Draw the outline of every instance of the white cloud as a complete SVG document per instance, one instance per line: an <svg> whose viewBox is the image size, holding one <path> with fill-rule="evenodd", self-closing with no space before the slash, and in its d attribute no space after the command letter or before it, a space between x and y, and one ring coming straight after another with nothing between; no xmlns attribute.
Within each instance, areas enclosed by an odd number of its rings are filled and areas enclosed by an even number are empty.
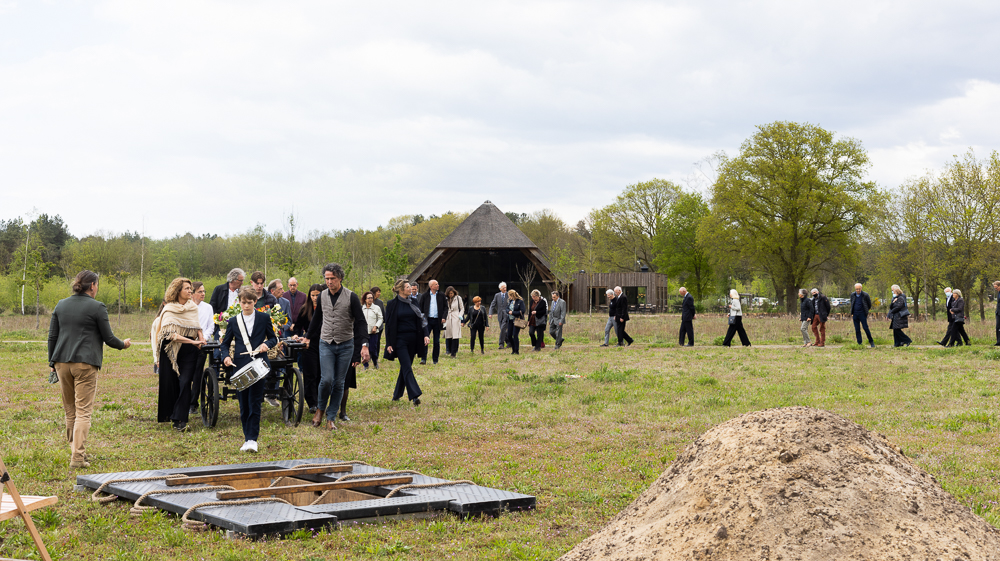
<svg viewBox="0 0 1000 561"><path fill-rule="evenodd" d="M236 232L260 222L277 229L283 212L297 211L304 231L337 227L375 227L394 215L469 210L489 198L505 210L525 212L551 207L570 223L611 200L625 185L655 177L683 181L697 160L722 148L733 154L756 125L778 120L807 121L862 140L873 156L872 176L890 186L973 146L986 150L998 145L993 127L1000 71L995 61L998 6L979 3L849 2L831 5L779 2L629 2L377 3L181 1L155 4L118 0L65 6L0 4L0 176L8 218L32 208L63 216L76 235L102 229L139 230L144 215L150 234ZM196 212L174 212L186 200Z"/></svg>

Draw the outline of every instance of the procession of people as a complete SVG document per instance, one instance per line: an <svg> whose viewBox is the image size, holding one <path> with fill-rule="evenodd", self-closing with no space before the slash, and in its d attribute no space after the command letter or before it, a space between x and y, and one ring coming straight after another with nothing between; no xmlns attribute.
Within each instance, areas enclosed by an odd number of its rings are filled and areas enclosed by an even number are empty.
<svg viewBox="0 0 1000 561"><path fill-rule="evenodd" d="M414 371L415 362L439 364L442 331L445 339L445 357L458 359L464 332L469 336L469 352L485 354L487 331L496 328L498 350L520 355L520 334L527 328L533 353L545 349L547 330L555 349L561 349L568 305L559 291L552 291L546 299L539 290L531 290L527 301L503 281L487 306L479 294L467 302L453 285L441 292L438 280L430 280L422 294L417 283L399 278L392 287L393 297L384 303L377 285L359 296L344 285L345 270L334 262L322 267L323 284L312 284L305 293L298 290L298 279L278 279L267 280L261 271L250 273L250 286L242 286L247 274L240 268L231 269L225 282L215 287L207 304L205 285L180 276L170 283L150 330L150 343L158 384L157 421L170 422L176 431L187 431L190 416L196 413L207 351L201 349L208 342L219 343L215 360L236 371L259 359L269 366L269 353L284 342L300 342L297 358L303 381L302 393L314 426L337 431L337 423L350 422L346 409L351 388L357 388L357 368L377 368L396 361L397 380L390 399L399 400L404 396L417 408L423 394ZM85 446L104 344L117 349L127 349L131 340L119 341L112 333L104 304L95 299L99 277L91 271L81 271L72 284L75 295L59 302L50 322L49 353L52 376L62 384L67 439L71 444L71 466L89 467ZM824 347L832 301L817 288L799 290L802 346ZM257 382L237 392L244 441L240 451L257 452L263 403L279 404L264 397L267 390L277 391L275 380ZM634 341L628 332L629 300L621 287L607 289L607 319L602 347L612 345L612 329L618 347L631 346ZM948 322L942 346L968 345L966 305L960 290L944 290ZM894 347L909 346L913 340L903 332L910 326L907 299L898 285L893 285L887 317ZM848 300L857 343L862 344L862 329L871 348L876 345L867 322L874 302L859 282ZM740 294L732 289L724 303L729 326L721 345L729 347L736 336L744 347L751 347ZM696 307L692 295L681 286L679 346L694 346ZM1000 347L1000 310L998 306L996 344ZM992 285L1000 299L999 280Z"/></svg>

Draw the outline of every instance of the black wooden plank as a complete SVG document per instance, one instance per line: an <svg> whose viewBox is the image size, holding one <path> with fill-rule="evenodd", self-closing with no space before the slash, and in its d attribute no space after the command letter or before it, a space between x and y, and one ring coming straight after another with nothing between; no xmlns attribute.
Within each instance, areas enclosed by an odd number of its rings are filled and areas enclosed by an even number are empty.
<svg viewBox="0 0 1000 561"><path fill-rule="evenodd" d="M298 508L310 512L332 514L340 521L362 518L382 517L419 512L429 512L439 510L444 510L448 507L449 499L445 497L406 496L326 504Z"/></svg>

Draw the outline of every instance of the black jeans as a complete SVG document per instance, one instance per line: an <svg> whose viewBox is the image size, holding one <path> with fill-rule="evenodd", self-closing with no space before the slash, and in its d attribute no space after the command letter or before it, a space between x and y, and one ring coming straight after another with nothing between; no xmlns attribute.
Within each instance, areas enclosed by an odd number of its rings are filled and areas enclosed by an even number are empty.
<svg viewBox="0 0 1000 561"><path fill-rule="evenodd" d="M512 350L512 354L519 354L519 334L521 329L513 324L513 322L509 322L508 327L510 331L508 342Z"/></svg>
<svg viewBox="0 0 1000 561"><path fill-rule="evenodd" d="M968 336L964 328L964 322L954 322L952 325L950 339L945 342L946 347L954 345L961 346L970 344Z"/></svg>
<svg viewBox="0 0 1000 561"><path fill-rule="evenodd" d="M317 405L317 397L320 378L320 366L318 350L303 349L299 354L298 359L298 364L303 376L303 395L309 409L314 410Z"/></svg>
<svg viewBox="0 0 1000 561"><path fill-rule="evenodd" d="M470 339L471 349L474 353L475 347L475 343L477 335L479 339L481 351L484 352L484 338L485 326L481 326L477 327L472 327L470 330Z"/></svg>
<svg viewBox="0 0 1000 561"><path fill-rule="evenodd" d="M862 344L861 327L863 326L865 333L867 336L869 343L874 344L867 321L867 314L863 315L852 315L856 334L856 338L858 345Z"/></svg>
<svg viewBox="0 0 1000 561"><path fill-rule="evenodd" d="M682 347L685 343L685 337L689 340L690 345L694 345L694 337L693 320L682 320L681 323L679 338L679 343Z"/></svg>
<svg viewBox="0 0 1000 561"><path fill-rule="evenodd" d="M742 316L732 316L734 319L734 323L730 324L722 346L730 346L734 335L738 333L742 346L750 346L751 344L742 323Z"/></svg>
<svg viewBox="0 0 1000 561"><path fill-rule="evenodd" d="M431 333L430 334L432 345L432 358L434 363L438 362L440 354L440 336L443 326L439 318L428 318L429 325ZM427 356L426 347L421 358L426 360Z"/></svg>

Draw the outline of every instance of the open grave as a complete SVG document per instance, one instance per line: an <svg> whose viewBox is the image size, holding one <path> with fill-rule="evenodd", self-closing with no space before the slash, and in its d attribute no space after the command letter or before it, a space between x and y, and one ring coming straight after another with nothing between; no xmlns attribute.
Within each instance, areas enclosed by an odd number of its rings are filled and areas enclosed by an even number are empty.
<svg viewBox="0 0 1000 561"><path fill-rule="evenodd" d="M357 461L346 462L325 458L314 458L252 463L112 473L77 475L77 485L94 491L93 498L105 503L120 499L135 503L132 511L136 516L146 510L157 509L181 515L187 527L210 525L252 537L287 533L304 528L316 529L345 522L362 522L387 519L428 517L441 512L452 512L459 516L496 515L505 510L512 511L534 509L537 502L534 496L480 486L465 480L454 481L427 476L411 470L388 470Z"/></svg>

